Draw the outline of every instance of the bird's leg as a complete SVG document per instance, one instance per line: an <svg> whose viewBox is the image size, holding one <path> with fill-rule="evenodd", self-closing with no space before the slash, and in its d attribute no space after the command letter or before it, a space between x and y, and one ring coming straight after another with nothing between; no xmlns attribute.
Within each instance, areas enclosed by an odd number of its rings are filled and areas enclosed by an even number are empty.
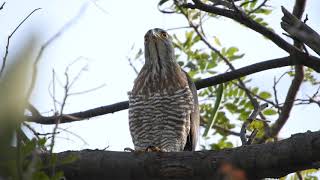
<svg viewBox="0 0 320 180"><path fill-rule="evenodd" d="M145 151L146 152L163 152L159 147L153 146L148 146Z"/></svg>

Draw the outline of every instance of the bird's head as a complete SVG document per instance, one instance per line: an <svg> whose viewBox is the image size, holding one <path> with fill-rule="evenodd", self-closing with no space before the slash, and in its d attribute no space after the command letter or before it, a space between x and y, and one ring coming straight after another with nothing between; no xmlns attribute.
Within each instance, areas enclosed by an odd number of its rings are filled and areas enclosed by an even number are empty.
<svg viewBox="0 0 320 180"><path fill-rule="evenodd" d="M145 61L146 65L159 67L161 69L163 65L165 65L171 63L175 61L174 49L171 36L165 31L161 29L157 28L153 29L151 29L146 33L144 37L145 53Z"/></svg>

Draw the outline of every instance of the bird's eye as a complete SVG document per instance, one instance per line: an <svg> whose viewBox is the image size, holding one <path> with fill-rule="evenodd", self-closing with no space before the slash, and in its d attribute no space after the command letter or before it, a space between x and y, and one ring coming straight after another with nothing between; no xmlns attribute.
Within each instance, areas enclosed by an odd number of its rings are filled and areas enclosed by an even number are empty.
<svg viewBox="0 0 320 180"><path fill-rule="evenodd" d="M168 38L170 36L165 32L161 32L161 36L164 38Z"/></svg>
<svg viewBox="0 0 320 180"><path fill-rule="evenodd" d="M148 41L148 37L146 35L144 38L144 42L147 42Z"/></svg>

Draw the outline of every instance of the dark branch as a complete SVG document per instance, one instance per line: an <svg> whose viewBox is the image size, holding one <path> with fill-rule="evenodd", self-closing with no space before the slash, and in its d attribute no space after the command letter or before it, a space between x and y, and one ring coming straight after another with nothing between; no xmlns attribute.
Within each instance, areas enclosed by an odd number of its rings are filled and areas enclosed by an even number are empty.
<svg viewBox="0 0 320 180"><path fill-rule="evenodd" d="M320 54L320 35L315 31L303 22L294 16L283 7L282 6L282 11L284 15L282 19L281 26L282 28L294 38L305 44L315 51L319 56Z"/></svg>
<svg viewBox="0 0 320 180"><path fill-rule="evenodd" d="M282 49L286 51L290 54L295 51L299 51L299 50L287 42L278 35L272 31L258 23L253 20L244 13L240 11L234 11L223 9L216 7L203 3L199 0L193 0L194 4L184 4L183 6L187 8L194 9L205 11L205 12L219 15L230 18L261 34L269 39Z"/></svg>
<svg viewBox="0 0 320 180"><path fill-rule="evenodd" d="M256 144L218 151L179 152L163 153L140 153L118 152L95 150L69 151L56 154L58 159L62 160L72 155L77 157L77 160L69 164L61 164L56 166L57 170L62 170L67 179L72 180L94 179L133 180L141 180L150 179L154 180L163 179L174 179L205 180L218 179L219 169L220 165L226 162L231 164L245 171L248 179L273 178L278 178L294 172L312 168L319 168L320 154L320 131L316 132L310 132L297 134L288 139L276 142L263 144ZM42 155L42 160L48 163L48 155Z"/></svg>
<svg viewBox="0 0 320 180"><path fill-rule="evenodd" d="M304 78L304 67L301 65L296 65L295 68L295 72L294 77L288 90L285 101L278 118L275 122L271 127L271 128L268 135L267 133L263 138L263 140L265 140L270 137L276 137L289 118L292 109L294 105L294 102ZM293 11L293 15L298 19L301 19L303 12L304 12L306 0L296 0ZM298 48L298 49L302 49L302 45L299 41L294 41L294 46Z"/></svg>
<svg viewBox="0 0 320 180"><path fill-rule="evenodd" d="M198 90L204 88L215 85L230 81L241 77L259 72L270 69L299 64L301 64L311 68L320 73L320 59L312 56L308 56L304 54L300 54L294 57L290 57L290 56L277 59L270 60L254 64L241 68L235 70L231 72L224 73L219 75L204 79L196 81L195 83ZM69 114L63 116L60 123L64 123L82 120L105 114L112 113L119 111L124 110L128 108L128 101L124 101L117 103L113 104L92 109L86 111ZM26 117L27 121L34 122L42 124L55 124L56 116L46 117L42 117L44 116L38 117L33 115L30 117Z"/></svg>

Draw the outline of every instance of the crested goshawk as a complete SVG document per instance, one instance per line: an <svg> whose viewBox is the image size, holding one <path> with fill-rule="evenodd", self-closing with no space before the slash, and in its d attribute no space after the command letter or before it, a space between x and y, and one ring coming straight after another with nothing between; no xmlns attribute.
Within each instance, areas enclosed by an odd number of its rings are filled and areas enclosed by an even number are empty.
<svg viewBox="0 0 320 180"><path fill-rule="evenodd" d="M158 28L148 30L144 38L145 54L145 63L138 75L134 83L133 89L129 94L129 126L134 145L136 151L144 151L150 147L156 148L157 150L165 152L182 151L190 151L194 150L197 142L199 126L199 108L196 87L190 78L180 67L176 61L172 39L167 32Z"/></svg>

